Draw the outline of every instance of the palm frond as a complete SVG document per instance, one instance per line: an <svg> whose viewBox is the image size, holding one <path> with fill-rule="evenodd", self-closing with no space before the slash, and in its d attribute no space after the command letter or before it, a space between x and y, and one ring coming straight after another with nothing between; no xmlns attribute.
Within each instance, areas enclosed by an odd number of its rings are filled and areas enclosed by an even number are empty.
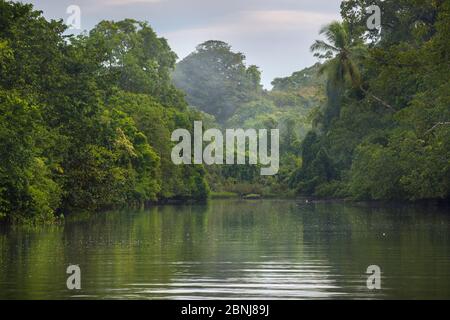
<svg viewBox="0 0 450 320"><path fill-rule="evenodd" d="M336 53L339 52L339 49L321 40L316 40L314 44L310 47L310 50L313 52L332 52Z"/></svg>
<svg viewBox="0 0 450 320"><path fill-rule="evenodd" d="M332 44L335 47L340 49L344 49L349 40L348 31L345 29L347 29L344 24L337 21L335 21L325 26L320 30L320 34L324 35L328 42Z"/></svg>

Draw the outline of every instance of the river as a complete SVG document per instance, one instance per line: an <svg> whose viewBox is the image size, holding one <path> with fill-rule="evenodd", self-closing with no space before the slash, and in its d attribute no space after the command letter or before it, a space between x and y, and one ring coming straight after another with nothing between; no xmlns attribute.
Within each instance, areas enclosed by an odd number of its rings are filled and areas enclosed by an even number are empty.
<svg viewBox="0 0 450 320"><path fill-rule="evenodd" d="M91 215L74 215L67 218L64 224L55 226L0 226L0 299L284 299L450 299L450 215L448 209L431 205L392 205L344 203L308 203L298 200L213 200L206 204L169 205L138 211L125 210ZM68 290L66 285L68 265L79 265L81 273L81 290ZM381 290L369 290L366 283L368 276L365 271L371 264L381 268Z"/></svg>

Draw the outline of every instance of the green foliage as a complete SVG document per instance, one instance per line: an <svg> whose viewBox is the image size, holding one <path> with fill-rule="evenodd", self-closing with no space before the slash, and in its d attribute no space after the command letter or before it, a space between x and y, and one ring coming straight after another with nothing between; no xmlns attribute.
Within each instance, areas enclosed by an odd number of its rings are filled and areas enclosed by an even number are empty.
<svg viewBox="0 0 450 320"><path fill-rule="evenodd" d="M450 198L449 179L450 104L448 71L450 67L448 34L450 30L450 3L446 1L377 1L351 0L342 3L343 24L334 24L324 30L333 48L347 48L337 51L329 47L330 44L319 41L312 48L325 53L322 57L329 59L324 65L328 71L328 80L341 90L336 92L328 91L328 103L324 118L318 117L317 131L303 142L303 165L293 177L292 182L303 193L325 196L349 196L356 199L406 199L410 200L429 199L446 199ZM363 10L371 4L381 5L383 13L382 32L365 32L366 15ZM352 54L353 43L357 43L358 52L366 52L362 55ZM359 50L360 45L366 39L366 49ZM344 47L339 43L349 43ZM333 105L339 107L329 109Z"/></svg>
<svg viewBox="0 0 450 320"><path fill-rule="evenodd" d="M140 206L146 203L169 198L182 198L205 199L209 191L203 167L175 167L170 162L170 132L179 127L190 127L193 120L199 118L198 114L187 109L182 94L171 82L170 76L177 57L170 49L165 39L159 38L146 23L130 20L116 22L102 21L87 36L62 36L66 28L61 21L46 21L40 12L34 11L32 6L0 0L0 147L2 151L0 167L0 216L13 220L52 221L57 214L83 210L96 211L127 205Z"/></svg>
<svg viewBox="0 0 450 320"><path fill-rule="evenodd" d="M260 70L255 66L246 66L244 54L233 52L228 44L220 41L208 41L198 46L196 51L175 65L177 57L163 38L158 37L149 24L129 19L117 22L101 21L88 35L64 36L66 26L60 21L48 21L30 5L0 0L0 176L0 218L25 221L53 221L57 215L80 210L97 211L127 205L136 206L172 199L206 199L210 188L215 192L230 192L243 196L249 194L266 195L299 193L324 197L350 197L356 199L448 199L450 195L450 80L448 73L450 69L450 2L443 0L424 1L420 0L348 0L341 4L342 23L333 22L321 31L326 41L316 41L310 49L324 62L273 81L273 91L262 90ZM280 173L273 177L260 177L259 166L175 166L171 161L171 132L178 128L192 128L193 121L202 119L205 127L280 129ZM366 6L377 3L383 10L381 31L366 32Z"/></svg>
<svg viewBox="0 0 450 320"><path fill-rule="evenodd" d="M348 0L341 3L341 14L343 19L349 22L353 33L358 34L364 33L364 38L372 42L382 41L383 45L388 44L399 43L419 36L418 41L428 40L433 35L434 31L433 24L436 19L438 13L435 9L447 1L445 0L402 0L392 1L370 0ZM377 30L367 30L366 24L369 14L365 9L373 4L378 5L382 11L381 20L381 32Z"/></svg>
<svg viewBox="0 0 450 320"><path fill-rule="evenodd" d="M178 87L186 92L188 101L195 108L199 108L205 127L209 128L280 129L281 165L277 177L261 177L259 165L206 166L208 180L213 192L232 192L242 195L250 193L267 195L278 194L290 194L289 186L290 174L301 164L300 151L301 141L311 127L309 117L310 111L322 104L324 99L323 88L325 79L315 74L320 64L295 73L289 77L275 79L273 91L261 91L260 72L256 66L245 67L244 56L240 53L232 53L229 45L219 41L207 41L197 47L196 51L179 63L174 73L174 81Z"/></svg>
<svg viewBox="0 0 450 320"><path fill-rule="evenodd" d="M106 91L110 86L117 87L128 92L147 94L153 97L163 105L182 108L186 106L181 94L171 84L170 74L175 64L177 57L164 38L159 38L147 23L128 19L119 22L103 21L90 31L89 36L84 41L88 50L95 53L96 57L103 66L100 76L102 86Z"/></svg>
<svg viewBox="0 0 450 320"><path fill-rule="evenodd" d="M0 213L5 216L16 215L17 220L30 216L40 220L44 220L52 216L53 211L59 206L60 188L52 179L50 172L38 147L37 135L45 133L41 123L38 108L13 92L0 91L0 135L0 147L2 151L0 155Z"/></svg>
<svg viewBox="0 0 450 320"><path fill-rule="evenodd" d="M398 155L391 150L386 150L379 145L358 146L351 172L350 191L357 199L373 199L377 200L384 199L395 199L399 198L398 190L399 190L398 182L401 175L396 164Z"/></svg>
<svg viewBox="0 0 450 320"><path fill-rule="evenodd" d="M232 52L230 46L224 42L211 40L197 46L197 50L178 63L173 75L175 85L186 93L186 98L190 105L197 107L197 108L214 116L219 123L223 123L231 117L238 106L253 99L262 93L262 87L260 83L261 77L260 72L256 66L251 66L247 67L244 62L246 57L241 53Z"/></svg>
<svg viewBox="0 0 450 320"><path fill-rule="evenodd" d="M313 66L293 73L290 77L280 78L275 78L272 82L274 92L275 91L285 91L293 92L301 90L305 88L323 86L327 80L322 76L318 75L321 66L319 62Z"/></svg>

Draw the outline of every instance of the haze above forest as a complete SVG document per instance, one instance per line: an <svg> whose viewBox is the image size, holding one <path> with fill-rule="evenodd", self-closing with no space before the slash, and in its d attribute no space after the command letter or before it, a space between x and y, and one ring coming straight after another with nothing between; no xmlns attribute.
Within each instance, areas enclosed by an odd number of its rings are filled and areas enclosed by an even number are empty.
<svg viewBox="0 0 450 320"><path fill-rule="evenodd" d="M359 200L448 200L450 196L450 61L450 1L388 0L378 3L382 9L382 29L368 32L366 8L373 0L347 0L341 6L342 22L330 22L310 45L312 53L324 62L273 81L273 90L263 90L259 68L247 62L244 55L223 41L211 40L199 44L193 52L177 63L177 56L165 39L157 34L148 23L130 19L100 22L87 34L67 37L65 25L59 21L48 21L30 5L0 0L0 186L0 217L12 221L52 222L69 213L83 211L93 212L122 207L141 207L155 202L205 200L211 195L231 194L242 197L297 196ZM261 177L259 165L231 166L175 165L171 162L171 133L179 127L192 131L193 122L200 119L205 127L280 129L280 170L276 176Z"/></svg>
<svg viewBox="0 0 450 320"><path fill-rule="evenodd" d="M262 71L262 83L265 88L269 89L274 78L288 76L294 72L315 64L315 59L309 51L309 47L316 38L321 27L333 20L339 19L339 10L340 0L236 0L220 1L198 0L124 0L103 0L97 1L79 0L75 3L70 0L26 0L25 3L33 3L37 9L42 10L46 18L67 20L66 8L76 3L81 9L81 30L68 30L68 32L77 34L83 30L90 30L102 20L113 20L117 21L129 18L148 22L158 35L165 37L173 51L182 59L194 51L197 45L208 40L221 40L230 44L234 50L246 53L248 63L259 66Z"/></svg>

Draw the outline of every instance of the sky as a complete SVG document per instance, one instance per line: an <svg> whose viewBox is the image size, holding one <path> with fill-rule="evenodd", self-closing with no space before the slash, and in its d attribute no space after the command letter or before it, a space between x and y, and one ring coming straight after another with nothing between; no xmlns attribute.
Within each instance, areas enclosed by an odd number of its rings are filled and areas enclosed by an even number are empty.
<svg viewBox="0 0 450 320"><path fill-rule="evenodd" d="M181 59L193 51L197 45L207 40L221 40L231 44L233 51L243 52L246 56L248 65L254 64L261 68L263 85L267 88L271 87L270 83L274 78L289 76L294 72L310 66L316 62L309 49L314 40L319 38L318 33L322 26L339 18L339 7L342 0L144 0L25 0L21 2L34 4L35 8L43 11L47 19L62 19L66 21L71 14L67 14L67 8L72 5L78 5L81 11L81 30L89 30L102 20L120 20L126 18L148 21L157 34L167 39L172 49ZM78 30L70 30L71 33L78 33Z"/></svg>

